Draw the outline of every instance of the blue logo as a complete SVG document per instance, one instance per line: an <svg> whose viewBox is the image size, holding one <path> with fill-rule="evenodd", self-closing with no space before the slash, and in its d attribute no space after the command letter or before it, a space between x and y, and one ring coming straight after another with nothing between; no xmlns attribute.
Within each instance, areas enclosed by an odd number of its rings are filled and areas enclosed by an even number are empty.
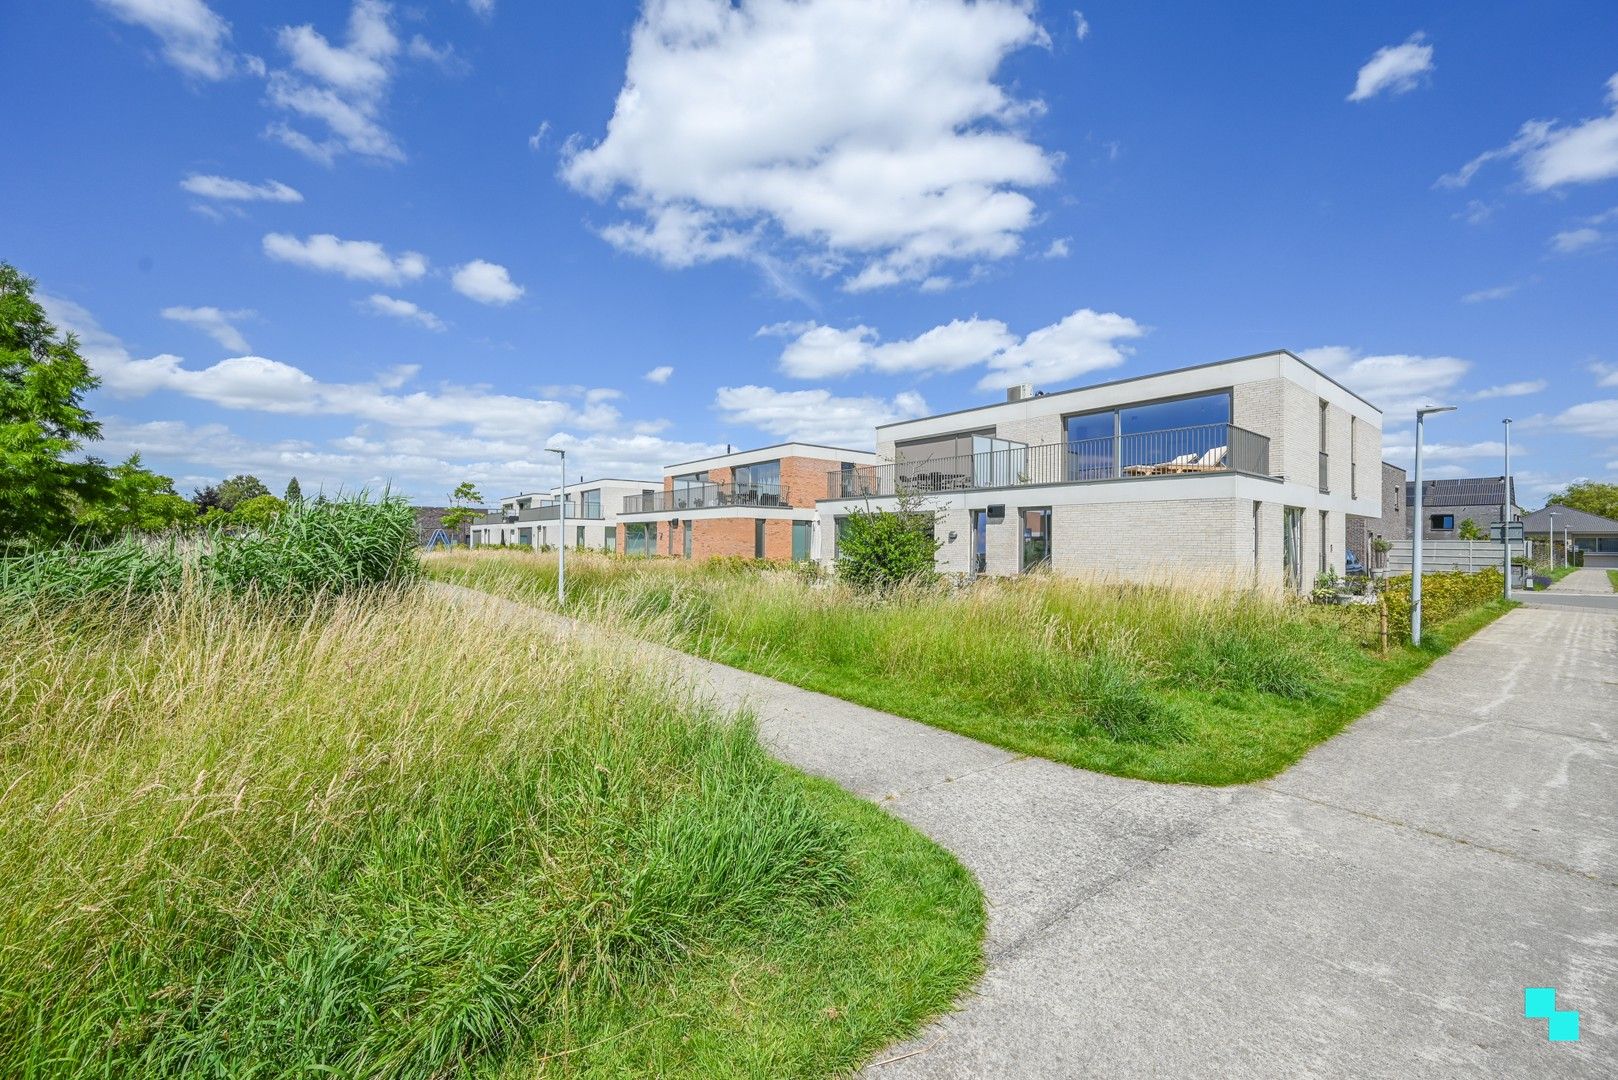
<svg viewBox="0 0 1618 1080"><path fill-rule="evenodd" d="M1524 1017L1529 1018L1545 1019L1547 1023L1547 1037L1550 1042L1574 1042L1579 1040L1579 1012L1571 1010L1557 1010L1555 1001L1556 989L1547 988L1525 988L1524 993Z"/></svg>

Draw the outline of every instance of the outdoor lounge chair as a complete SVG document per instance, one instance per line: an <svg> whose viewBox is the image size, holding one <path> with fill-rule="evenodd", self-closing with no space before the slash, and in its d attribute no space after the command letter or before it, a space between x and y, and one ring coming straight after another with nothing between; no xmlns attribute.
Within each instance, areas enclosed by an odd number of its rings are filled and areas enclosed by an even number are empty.
<svg viewBox="0 0 1618 1080"><path fill-rule="evenodd" d="M1123 469L1124 475L1135 476L1147 476L1170 473L1180 471L1185 467L1194 465L1198 459L1198 455L1194 452L1178 456L1168 462L1156 464L1141 464L1128 466Z"/></svg>
<svg viewBox="0 0 1618 1080"><path fill-rule="evenodd" d="M1188 455L1193 460L1185 463L1178 462L1162 468L1165 472L1176 473L1192 473L1224 471L1226 467L1225 462L1228 452L1228 446L1222 445L1210 449L1199 457Z"/></svg>

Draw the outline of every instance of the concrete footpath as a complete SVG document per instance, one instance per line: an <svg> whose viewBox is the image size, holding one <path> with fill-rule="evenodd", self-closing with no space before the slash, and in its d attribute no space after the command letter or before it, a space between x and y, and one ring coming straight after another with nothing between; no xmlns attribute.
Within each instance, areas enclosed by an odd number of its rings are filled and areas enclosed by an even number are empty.
<svg viewBox="0 0 1618 1080"><path fill-rule="evenodd" d="M954 852L981 882L990 907L986 976L955 1012L866 1065L867 1077L1618 1077L1618 618L1604 612L1545 607L1512 611L1276 780L1228 790L1166 786L1099 775L1024 756L708 662L655 650L723 704L751 708L776 755L880 803ZM1556 987L1558 1007L1581 1012L1581 1041L1550 1044L1544 1022L1522 1017L1524 987Z"/></svg>
<svg viewBox="0 0 1618 1080"><path fill-rule="evenodd" d="M1615 595L1607 570L1600 568L1583 567L1575 570L1560 581L1552 583L1547 591L1552 593L1609 596Z"/></svg>

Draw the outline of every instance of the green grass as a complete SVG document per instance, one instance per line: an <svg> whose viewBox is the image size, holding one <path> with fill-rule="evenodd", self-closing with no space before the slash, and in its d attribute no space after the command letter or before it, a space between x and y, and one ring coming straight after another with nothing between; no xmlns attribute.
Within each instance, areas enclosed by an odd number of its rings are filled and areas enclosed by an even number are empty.
<svg viewBox="0 0 1618 1080"><path fill-rule="evenodd" d="M980 582L968 590L916 589L880 601L788 571L762 571L569 553L569 587L573 614L640 632L713 659L1019 751L1103 772L1159 781L1222 785L1274 776L1427 666L1437 655L1506 609L1491 603L1429 628L1420 650L1395 642L1386 659L1370 646L1366 609L1351 613L1267 594L1216 587L1134 586L1050 577ZM555 560L523 553L471 553L437 555L426 560L428 575L538 605L554 606ZM1430 611L1441 607L1436 581Z"/></svg>
<svg viewBox="0 0 1618 1080"><path fill-rule="evenodd" d="M1559 582L1574 572L1578 567L1567 565L1548 570L1547 575L1554 582Z"/></svg>
<svg viewBox="0 0 1618 1080"><path fill-rule="evenodd" d="M981 894L952 857L882 810L769 759L750 725L687 696L670 674L549 634L537 615L508 608L469 612L417 588L365 589L286 604L280 595L228 594L192 586L131 601L0 610L0 1069L6 1078L328 1076L401 1077L574 1075L813 1076L846 1070L948 1005L980 972Z"/></svg>
<svg viewBox="0 0 1618 1080"><path fill-rule="evenodd" d="M1608 578L1614 592L1618 592L1618 570L1610 569L1607 572Z"/></svg>

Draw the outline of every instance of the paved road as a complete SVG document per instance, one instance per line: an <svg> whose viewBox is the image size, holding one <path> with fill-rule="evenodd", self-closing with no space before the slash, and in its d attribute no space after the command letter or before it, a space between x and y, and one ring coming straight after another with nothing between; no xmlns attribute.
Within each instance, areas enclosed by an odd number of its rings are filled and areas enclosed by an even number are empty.
<svg viewBox="0 0 1618 1080"><path fill-rule="evenodd" d="M990 906L987 976L954 1014L866 1066L867 1077L1618 1077L1618 618L1599 612L1524 607L1500 619L1278 780L1221 790L1156 785L1093 774L1006 751L732 669L651 649L723 702L752 708L766 740L780 757L879 802L955 852L981 881ZM1581 1042L1549 1044L1542 1023L1521 1017L1524 987L1556 986L1561 1006L1581 1011Z"/></svg>
<svg viewBox="0 0 1618 1080"><path fill-rule="evenodd" d="M1614 590L1606 569L1588 567L1584 567L1574 571L1559 581L1551 584L1548 591L1557 594L1573 594L1613 596Z"/></svg>

